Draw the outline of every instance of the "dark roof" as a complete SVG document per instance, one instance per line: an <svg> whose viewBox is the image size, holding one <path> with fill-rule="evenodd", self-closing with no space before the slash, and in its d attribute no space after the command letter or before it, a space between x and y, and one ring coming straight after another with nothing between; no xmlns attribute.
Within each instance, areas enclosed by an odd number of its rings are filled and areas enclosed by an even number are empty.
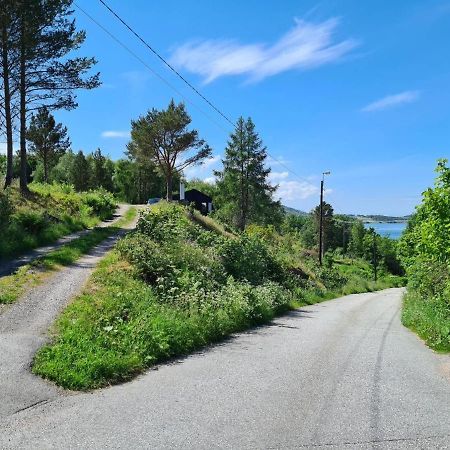
<svg viewBox="0 0 450 450"><path fill-rule="evenodd" d="M192 189L185 191L185 200L189 202L206 203L212 203L212 198L209 196L201 192L196 189ZM174 201L175 200L179 200L179 194L177 194L173 196Z"/></svg>

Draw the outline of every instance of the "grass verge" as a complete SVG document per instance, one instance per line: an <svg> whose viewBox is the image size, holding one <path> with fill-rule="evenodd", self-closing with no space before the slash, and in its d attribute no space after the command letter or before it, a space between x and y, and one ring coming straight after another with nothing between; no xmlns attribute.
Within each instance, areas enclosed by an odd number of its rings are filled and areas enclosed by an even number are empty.
<svg viewBox="0 0 450 450"><path fill-rule="evenodd" d="M269 322L276 316L291 309L341 296L344 290L307 292L300 298L284 297L269 301L267 297L277 296L277 292L265 291L262 296L242 295L242 291L233 290L232 286L225 292L226 302L204 310L198 308L187 311L170 304L161 304L152 288L138 277L131 265L123 260L116 251L112 251L99 264L83 294L76 298L55 323L53 342L40 350L35 357L33 368L34 373L52 381L65 388L76 390L94 389L125 381L156 363L188 354L207 345L221 340L232 333L247 329L252 326ZM398 284L383 280L376 284L353 286L352 293L393 287ZM258 305L256 311L249 306L251 300Z"/></svg>
<svg viewBox="0 0 450 450"><path fill-rule="evenodd" d="M402 323L420 336L426 343L431 348L439 352L446 353L450 352L450 305L448 301L446 302L441 298L424 299L414 292L408 292L405 296L403 305L402 318Z"/></svg>
<svg viewBox="0 0 450 450"><path fill-rule="evenodd" d="M97 267L84 291L63 313L55 324L53 342L38 351L34 363L34 372L66 388L81 390L96 388L126 380L154 364L177 356L181 356L220 340L234 332L268 322L276 315L293 307L325 300L347 293L351 293L394 286L402 280L392 279L385 274L377 285L363 279L370 279L370 266L366 263L360 262L349 267L348 261L335 262L337 267L319 267L310 260L311 270L307 270L306 263L299 253L294 257L290 243L272 230L254 229L252 234L228 235L211 221L190 220L181 205L161 203L142 213L135 232L124 237ZM267 234L270 246L258 234Z"/></svg>
<svg viewBox="0 0 450 450"><path fill-rule="evenodd" d="M137 213L136 208L132 207L125 214L123 218L119 219L115 224L104 228L95 228L88 234L72 241L58 249L53 251L42 257L35 260L31 263L23 266L17 270L14 274L0 278L0 304L6 304L13 303L28 290L41 283L53 272L76 261L81 256L89 251L101 242L106 238L117 232L125 225L135 218Z"/></svg>
<svg viewBox="0 0 450 450"><path fill-rule="evenodd" d="M288 309L288 298L281 298L276 302L264 301L264 295L272 296L267 290L257 297L260 301L257 308L250 309L248 291L235 289L231 284L226 294L225 304L220 307L187 311L158 301L151 287L133 275L133 268L121 259L117 252L113 250L97 267L84 293L74 300L56 322L54 342L42 348L35 357L33 372L55 382L59 385L69 389L82 390L97 388L126 380L150 366L175 356L185 355L208 344L216 342L233 333L271 320L275 314Z"/></svg>

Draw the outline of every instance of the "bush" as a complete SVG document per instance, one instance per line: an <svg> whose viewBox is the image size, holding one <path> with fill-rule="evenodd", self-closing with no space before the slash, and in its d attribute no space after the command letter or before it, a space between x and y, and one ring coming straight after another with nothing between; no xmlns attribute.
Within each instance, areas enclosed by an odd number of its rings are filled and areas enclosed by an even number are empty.
<svg viewBox="0 0 450 450"><path fill-rule="evenodd" d="M30 234L37 235L43 231L49 223L49 221L45 213L31 210L19 210L12 216L11 220L12 224L26 232Z"/></svg>
<svg viewBox="0 0 450 450"><path fill-rule="evenodd" d="M14 211L14 206L12 202L9 194L9 190L4 190L6 191L0 191L0 226L4 226L8 224L10 220L10 218Z"/></svg>
<svg viewBox="0 0 450 450"><path fill-rule="evenodd" d="M85 204L89 206L92 210L93 214L98 215L102 221L111 217L116 207L116 203L114 198L112 194L102 189L100 189L96 191L91 191L82 195Z"/></svg>
<svg viewBox="0 0 450 450"><path fill-rule="evenodd" d="M246 280L254 285L260 284L266 280L281 280L283 273L281 264L271 255L267 246L261 239L256 236L241 235L239 238L224 241L219 251L226 272L231 275L236 279L242 280Z"/></svg>

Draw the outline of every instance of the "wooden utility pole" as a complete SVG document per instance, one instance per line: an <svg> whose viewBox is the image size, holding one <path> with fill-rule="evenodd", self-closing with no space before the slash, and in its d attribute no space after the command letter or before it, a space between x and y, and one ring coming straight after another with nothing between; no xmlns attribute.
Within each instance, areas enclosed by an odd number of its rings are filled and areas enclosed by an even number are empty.
<svg viewBox="0 0 450 450"><path fill-rule="evenodd" d="M374 277L374 281L377 282L377 251L376 234L374 231L373 236L373 263Z"/></svg>
<svg viewBox="0 0 450 450"><path fill-rule="evenodd" d="M322 265L323 253L323 197L324 183L324 179L321 180L320 199L320 209L319 230L319 264Z"/></svg>
<svg viewBox="0 0 450 450"><path fill-rule="evenodd" d="M323 172L323 176L321 181L320 196L320 209L319 230L319 264L322 265L324 249L323 222L323 206L324 184L324 179L325 175L328 175L332 172L326 171L328 172Z"/></svg>

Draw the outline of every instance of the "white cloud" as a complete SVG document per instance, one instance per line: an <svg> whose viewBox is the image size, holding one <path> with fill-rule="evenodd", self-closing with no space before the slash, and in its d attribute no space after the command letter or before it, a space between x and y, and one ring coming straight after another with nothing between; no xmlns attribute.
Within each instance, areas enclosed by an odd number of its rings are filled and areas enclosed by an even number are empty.
<svg viewBox="0 0 450 450"><path fill-rule="evenodd" d="M7 149L6 147L6 143L0 143L0 154L6 154Z"/></svg>
<svg viewBox="0 0 450 450"><path fill-rule="evenodd" d="M276 183L289 177L289 173L286 171L283 172L271 172L269 175L269 179L271 182L272 183Z"/></svg>
<svg viewBox="0 0 450 450"><path fill-rule="evenodd" d="M279 183L278 189L276 195L280 198L283 203L295 202L306 199L312 196L318 195L319 191L318 187L312 184L305 181L287 180Z"/></svg>
<svg viewBox="0 0 450 450"><path fill-rule="evenodd" d="M126 131L117 131L111 130L109 131L105 131L101 133L101 137L104 138L130 138L130 132Z"/></svg>
<svg viewBox="0 0 450 450"><path fill-rule="evenodd" d="M296 19L294 27L273 44L256 43L252 44L241 44L234 40L216 40L194 41L188 42L175 49L170 60L173 64L203 77L207 84L220 77L230 75L247 75L251 80L256 81L293 69L309 69L340 60L345 55L355 48L358 44L354 39L348 39L338 42L333 37L339 22L338 18L333 18L318 24Z"/></svg>
<svg viewBox="0 0 450 450"><path fill-rule="evenodd" d="M212 176L210 177L206 177L208 178L203 179L203 181L210 184L215 184L216 182L216 178Z"/></svg>
<svg viewBox="0 0 450 450"><path fill-rule="evenodd" d="M418 100L420 96L420 91L406 91L396 94L390 95L371 103L363 108L362 109L363 112L368 112L379 111L387 109L398 106L403 104L407 104L412 103Z"/></svg>
<svg viewBox="0 0 450 450"><path fill-rule="evenodd" d="M214 155L210 158L206 159L201 165L195 166L189 166L184 170L184 174L187 179L198 178L203 178L207 176L211 178L212 171L218 164L221 160L221 156L220 154Z"/></svg>

